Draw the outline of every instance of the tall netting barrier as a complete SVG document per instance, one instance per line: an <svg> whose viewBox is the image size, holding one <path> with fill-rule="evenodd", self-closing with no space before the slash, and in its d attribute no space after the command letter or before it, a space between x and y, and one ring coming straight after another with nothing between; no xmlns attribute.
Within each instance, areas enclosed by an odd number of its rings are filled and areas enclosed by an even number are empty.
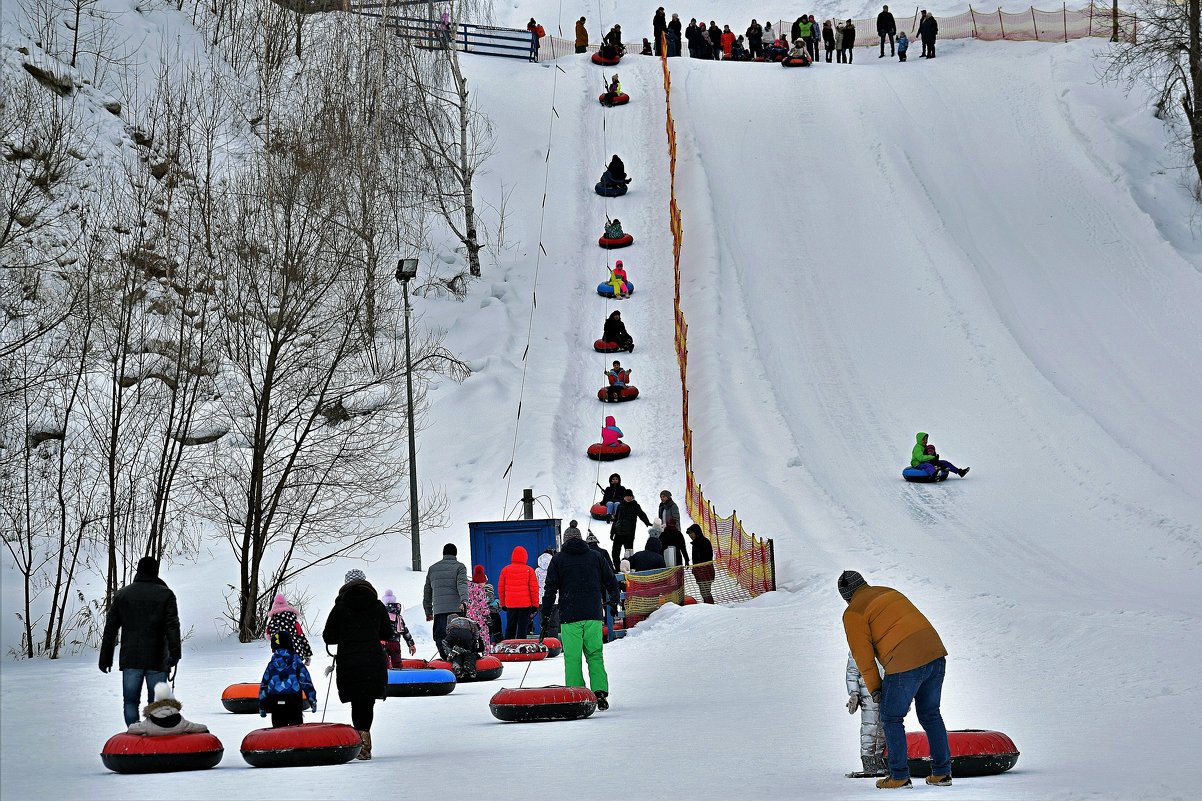
<svg viewBox="0 0 1202 801"><path fill-rule="evenodd" d="M715 558L713 562L687 567L676 567L652 573L627 575L626 625L632 627L666 602L685 603L687 598L702 603L724 603L745 601L776 588L773 540L760 538L746 530L735 514L723 516L714 511L692 469L692 432L689 421L687 322L681 307L681 282L680 261L683 238L682 218L675 190L677 151L676 128L671 108L671 77L666 56L661 58L666 110L666 130L669 157L670 223L673 243L675 346L682 389L683 435L686 482L685 502L689 517L698 524L713 546Z"/></svg>

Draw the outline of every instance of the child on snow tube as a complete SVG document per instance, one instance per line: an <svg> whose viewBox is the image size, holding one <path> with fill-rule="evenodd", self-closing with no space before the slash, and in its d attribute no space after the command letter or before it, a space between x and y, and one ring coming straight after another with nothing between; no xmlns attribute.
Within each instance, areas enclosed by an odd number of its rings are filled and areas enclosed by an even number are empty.
<svg viewBox="0 0 1202 801"><path fill-rule="evenodd" d="M621 86L618 74L616 72L609 81L606 91L601 100L602 104L606 106L612 106L621 93Z"/></svg>
<svg viewBox="0 0 1202 801"><path fill-rule="evenodd" d="M609 384L606 389L608 402L617 402L622 389L626 388L629 384L631 370L622 368L620 361L616 360L612 364L612 368L604 373L609 380Z"/></svg>
<svg viewBox="0 0 1202 801"><path fill-rule="evenodd" d="M617 427L615 417L608 415L605 419L605 425L602 429L601 436L601 444L606 447L615 447L623 442L620 440L624 433Z"/></svg>
<svg viewBox="0 0 1202 801"><path fill-rule="evenodd" d="M632 352L634 343L632 338L627 331L619 311L615 310L609 315L604 324L602 339L606 342L616 343L620 349Z"/></svg>
<svg viewBox="0 0 1202 801"><path fill-rule="evenodd" d="M128 734L147 736L159 736L204 733L209 731L205 725L188 721L181 715L182 705L174 696L170 684L161 681L154 687L154 700L142 709L143 719L130 724L127 730Z"/></svg>
<svg viewBox="0 0 1202 801"><path fill-rule="evenodd" d="M955 473L961 477L965 476L970 469L968 467L960 469L948 461L940 459L935 447L928 442L929 436L926 432L917 432L916 437L916 444L912 450L911 468L923 470L933 476L939 467Z"/></svg>
<svg viewBox="0 0 1202 801"><path fill-rule="evenodd" d="M629 297L631 290L628 281L628 276L623 266L623 262L619 259L610 271L610 276L608 282L613 289L613 297L616 299L623 299Z"/></svg>
<svg viewBox="0 0 1202 801"><path fill-rule="evenodd" d="M604 238L612 240L620 239L626 235L619 219L615 218L606 223L604 227Z"/></svg>

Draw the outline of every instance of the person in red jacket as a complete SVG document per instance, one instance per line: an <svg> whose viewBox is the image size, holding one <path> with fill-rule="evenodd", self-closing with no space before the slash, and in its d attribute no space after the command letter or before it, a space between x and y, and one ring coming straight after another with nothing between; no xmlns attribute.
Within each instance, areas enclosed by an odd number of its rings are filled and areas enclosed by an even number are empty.
<svg viewBox="0 0 1202 801"><path fill-rule="evenodd" d="M729 25L725 25L722 33L720 37L720 41L724 56L728 60L731 58L732 50L735 40L735 34L730 30Z"/></svg>
<svg viewBox="0 0 1202 801"><path fill-rule="evenodd" d="M497 588L499 600L502 608L506 613L505 639L523 639L529 636L532 616L540 602L537 576L534 570L527 564L528 554L524 547L518 546L512 550L511 563L501 570Z"/></svg>

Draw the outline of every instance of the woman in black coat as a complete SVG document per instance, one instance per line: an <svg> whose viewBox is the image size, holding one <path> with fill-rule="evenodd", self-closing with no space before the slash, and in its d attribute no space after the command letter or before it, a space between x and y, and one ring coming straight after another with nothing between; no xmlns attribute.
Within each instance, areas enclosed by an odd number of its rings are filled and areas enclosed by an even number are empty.
<svg viewBox="0 0 1202 801"><path fill-rule="evenodd" d="M390 639L394 630L386 608L361 569L346 572L345 581L328 616L322 636L326 645L337 645L336 672L338 694L341 702L351 704L352 723L363 741L359 759L371 759L371 741L370 730L374 717L375 699L386 697L388 661L381 642Z"/></svg>
<svg viewBox="0 0 1202 801"><path fill-rule="evenodd" d="M626 174L624 163L617 154L613 154L610 162L606 168L614 182L630 184L630 181Z"/></svg>
<svg viewBox="0 0 1202 801"><path fill-rule="evenodd" d="M602 339L606 342L617 343L620 349L633 352L633 339L628 333L620 316L620 312L615 310L605 321Z"/></svg>
<svg viewBox="0 0 1202 801"><path fill-rule="evenodd" d="M714 604L714 599L712 593L712 584L716 576L713 564L714 554L711 542L706 538L699 525L694 523L687 528L686 532L692 541L692 558L693 564L692 571L701 591L703 603Z"/></svg>

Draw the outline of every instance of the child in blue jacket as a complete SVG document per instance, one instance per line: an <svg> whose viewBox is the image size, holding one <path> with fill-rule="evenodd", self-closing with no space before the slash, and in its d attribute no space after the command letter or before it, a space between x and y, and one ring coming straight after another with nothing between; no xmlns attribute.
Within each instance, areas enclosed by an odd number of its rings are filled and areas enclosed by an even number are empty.
<svg viewBox="0 0 1202 801"><path fill-rule="evenodd" d="M904 31L899 33L897 40L897 54L899 61L903 62L907 60L907 53L909 41L905 32Z"/></svg>
<svg viewBox="0 0 1202 801"><path fill-rule="evenodd" d="M317 708L317 695L309 673L294 648L292 636L289 632L280 631L272 634L271 641L273 652L260 684L259 701L260 716L265 717L271 712L273 728L301 724L303 707L307 705L315 712Z"/></svg>

